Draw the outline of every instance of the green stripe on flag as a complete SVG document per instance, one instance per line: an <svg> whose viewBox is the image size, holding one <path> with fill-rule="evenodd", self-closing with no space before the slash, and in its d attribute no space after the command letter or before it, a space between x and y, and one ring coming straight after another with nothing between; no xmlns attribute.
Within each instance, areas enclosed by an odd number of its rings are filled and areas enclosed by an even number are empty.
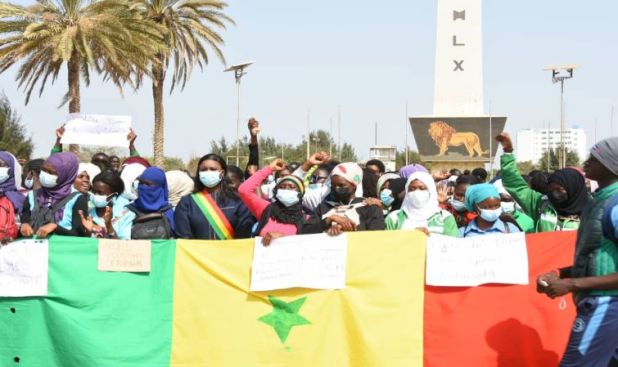
<svg viewBox="0 0 618 367"><path fill-rule="evenodd" d="M98 243L97 239L61 237L57 236L50 239L49 288L48 297L18 298L0 298L0 333L3 337L0 343L0 366L86 367L91 366L104 367L169 366L171 343L175 249L175 241L152 241L152 272L143 274L111 272L101 272L97 270Z"/></svg>

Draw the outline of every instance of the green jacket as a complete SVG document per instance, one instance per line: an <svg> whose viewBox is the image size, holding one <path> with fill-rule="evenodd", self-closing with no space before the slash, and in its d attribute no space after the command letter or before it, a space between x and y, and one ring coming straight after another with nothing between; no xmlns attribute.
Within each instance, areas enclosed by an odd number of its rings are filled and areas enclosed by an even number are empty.
<svg viewBox="0 0 618 367"><path fill-rule="evenodd" d="M456 221L452 214L445 210L441 210L432 216L427 220L430 233L442 234L447 236L458 237L460 236ZM407 213L403 210L398 210L389 214L385 221L387 231L388 230L401 230L407 218Z"/></svg>
<svg viewBox="0 0 618 367"><path fill-rule="evenodd" d="M618 247L614 242L602 235L602 220L605 208L609 199L618 194L618 182L597 192L582 213L582 224L579 229L577 239L573 266L571 272L571 276L575 278L584 277L591 277L603 276L618 272ZM591 290L593 291L581 292L576 295L576 299L586 295L605 296L618 296L618 290Z"/></svg>
<svg viewBox="0 0 618 367"><path fill-rule="evenodd" d="M548 232L560 230L578 230L580 222L579 218L561 218L546 196L530 188L517 169L515 157L513 154L506 153L501 156L501 176L503 185L506 190L521 207L525 213L534 221L534 232Z"/></svg>
<svg viewBox="0 0 618 367"><path fill-rule="evenodd" d="M535 233L535 226L534 221L530 217L520 210L516 210L513 214L514 219L521 228L525 233Z"/></svg>

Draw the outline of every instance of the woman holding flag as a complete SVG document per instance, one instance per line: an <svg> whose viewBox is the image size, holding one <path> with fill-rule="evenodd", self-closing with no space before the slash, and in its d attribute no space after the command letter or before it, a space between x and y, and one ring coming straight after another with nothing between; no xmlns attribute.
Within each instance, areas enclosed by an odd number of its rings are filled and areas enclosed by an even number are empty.
<svg viewBox="0 0 618 367"><path fill-rule="evenodd" d="M175 212L176 234L178 238L218 240L224 240L249 237L255 220L245 205L240 199L238 193L232 190L228 182L224 179L227 175L227 165L221 157L215 154L207 154L199 160L196 175L194 192L182 198L177 207Z"/></svg>

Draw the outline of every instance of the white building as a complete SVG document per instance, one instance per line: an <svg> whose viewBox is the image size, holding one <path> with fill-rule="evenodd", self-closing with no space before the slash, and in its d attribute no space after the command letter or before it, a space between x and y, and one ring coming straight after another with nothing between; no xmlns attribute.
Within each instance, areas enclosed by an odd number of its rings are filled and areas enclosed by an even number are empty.
<svg viewBox="0 0 618 367"><path fill-rule="evenodd" d="M374 146L370 148L370 159L377 159L383 162L385 166L387 172L392 172L396 171L396 160L397 148L394 146Z"/></svg>
<svg viewBox="0 0 618 367"><path fill-rule="evenodd" d="M516 150L516 157L518 162L531 161L537 163L549 149L556 149L560 147L560 129L542 129L538 130L532 129L521 130L517 133ZM586 135L584 130L579 128L566 128L564 136L564 143L567 150L576 151L581 161L586 160L588 152L586 140Z"/></svg>

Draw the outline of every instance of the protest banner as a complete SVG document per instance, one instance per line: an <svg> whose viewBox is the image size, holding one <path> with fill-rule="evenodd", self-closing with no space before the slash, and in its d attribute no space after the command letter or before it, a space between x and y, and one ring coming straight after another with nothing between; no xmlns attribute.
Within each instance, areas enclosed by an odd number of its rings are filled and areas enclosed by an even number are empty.
<svg viewBox="0 0 618 367"><path fill-rule="evenodd" d="M0 297L16 297L43 296L47 295L48 287L48 251L49 245L47 240L21 240L5 245L0 246Z"/></svg>
<svg viewBox="0 0 618 367"><path fill-rule="evenodd" d="M64 133L61 140L61 144L76 144L87 145L128 148L129 144L127 137L131 129L131 116L93 115L75 113L68 115L64 128Z"/></svg>

